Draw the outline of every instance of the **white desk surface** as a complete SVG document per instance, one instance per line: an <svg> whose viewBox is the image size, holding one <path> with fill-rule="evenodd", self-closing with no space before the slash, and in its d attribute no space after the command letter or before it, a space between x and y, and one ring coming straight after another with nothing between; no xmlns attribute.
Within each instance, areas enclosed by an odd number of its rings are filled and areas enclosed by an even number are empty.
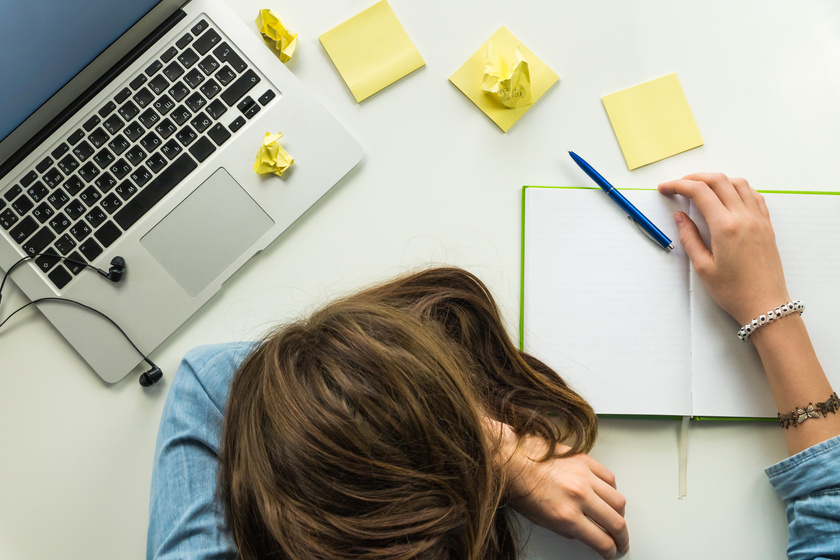
<svg viewBox="0 0 840 560"><path fill-rule="evenodd" d="M184 352L199 344L256 337L274 322L289 319L354 288L431 262L460 265L483 277L497 296L513 335L517 335L520 255L520 195L522 185L589 185L565 153L574 148L619 187L646 187L696 171L719 171L748 178L755 187L769 189L840 190L836 169L840 123L840 5L833 0L578 1L523 0L519 2L439 0L390 2L427 63L424 68L357 105L316 37L372 4L372 0L328 0L287 2L228 1L249 26L260 8L272 7L301 38L291 68L358 139L365 150L365 160L291 229L236 275L226 287L152 355L167 376L154 390L142 391L134 375L111 387L102 382L36 312L27 312L0 335L0 559L130 559L144 557L151 469L158 422L170 382ZM748 423L693 423L689 435L687 497L678 500L678 423L670 420L603 420L594 456L614 472L626 500L632 547L628 559L785 558L786 526L783 506L768 484L762 468L785 457L783 437L776 425ZM678 75L706 145L629 173L600 101L601 96L671 72ZM560 81L505 135L447 79L500 25L505 25L560 75ZM537 529L531 537L533 558L599 558L579 545ZM8 286L0 316L26 302L14 286Z"/></svg>

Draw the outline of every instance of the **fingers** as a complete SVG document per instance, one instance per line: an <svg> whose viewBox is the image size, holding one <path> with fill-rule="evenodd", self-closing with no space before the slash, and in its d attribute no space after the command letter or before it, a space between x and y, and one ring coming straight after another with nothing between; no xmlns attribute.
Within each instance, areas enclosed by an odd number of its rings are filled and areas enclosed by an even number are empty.
<svg viewBox="0 0 840 560"><path fill-rule="evenodd" d="M588 465L591 471L600 479L615 489L616 487L616 483L614 474L598 462L590 457L588 457Z"/></svg>
<svg viewBox="0 0 840 560"><path fill-rule="evenodd" d="M593 484L593 489L596 495L605 503L621 516L623 517L625 513L626 500L623 495L614 488L606 483L600 480Z"/></svg>
<svg viewBox="0 0 840 560"><path fill-rule="evenodd" d="M600 525L586 517L582 517L581 521L575 528L574 537L593 549L606 559L611 559L615 557L618 552L625 552L629 546L629 538L625 541L624 548L620 548L612 536L603 530Z"/></svg>
<svg viewBox="0 0 840 560"><path fill-rule="evenodd" d="M732 210L742 207L745 203L744 198L741 192L745 189L751 190L744 180L740 180L742 183L740 191L726 175L718 173L695 173L683 177L684 180L697 181L701 182L708 186L720 200L727 209ZM749 197L751 200L752 196L750 193Z"/></svg>
<svg viewBox="0 0 840 560"><path fill-rule="evenodd" d="M590 500L583 508L584 514L600 527L609 537L617 551L624 552L629 548L629 534L626 522L623 515L624 505L624 498L615 491L613 491L621 501L621 513L611 504L601 499ZM615 501L614 495L611 499Z"/></svg>
<svg viewBox="0 0 840 560"><path fill-rule="evenodd" d="M698 273L709 268L713 263L713 255L706 246L700 235L696 225L684 212L678 212L674 214L674 219L679 230L680 240L689 258L694 265Z"/></svg>
<svg viewBox="0 0 840 560"><path fill-rule="evenodd" d="M754 210L758 208L756 192L748 183L744 178L732 178L731 182L743 202L746 207Z"/></svg>
<svg viewBox="0 0 840 560"><path fill-rule="evenodd" d="M727 210L721 200L714 191L712 191L706 183L696 180L680 179L660 184L658 187L659 192L667 195L678 194L686 197L693 201L698 210L709 220L713 216L719 215Z"/></svg>

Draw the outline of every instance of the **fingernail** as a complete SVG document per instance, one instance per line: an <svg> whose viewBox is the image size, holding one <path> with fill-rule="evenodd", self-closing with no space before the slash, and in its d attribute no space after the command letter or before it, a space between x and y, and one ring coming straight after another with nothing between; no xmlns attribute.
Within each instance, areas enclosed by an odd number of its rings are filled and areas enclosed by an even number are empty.
<svg viewBox="0 0 840 560"><path fill-rule="evenodd" d="M675 223L678 227L682 225L684 222L684 216L681 212L677 212L673 215Z"/></svg>

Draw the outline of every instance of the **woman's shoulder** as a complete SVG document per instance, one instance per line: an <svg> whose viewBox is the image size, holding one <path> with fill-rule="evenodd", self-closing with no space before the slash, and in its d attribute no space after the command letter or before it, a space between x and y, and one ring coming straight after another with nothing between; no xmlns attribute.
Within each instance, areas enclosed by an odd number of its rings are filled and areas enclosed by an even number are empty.
<svg viewBox="0 0 840 560"><path fill-rule="evenodd" d="M254 348L257 343L249 341L245 342L234 342L204 345L192 349L187 352L182 360L174 379L171 391L176 389L180 394L189 393L194 393L198 396L206 395L220 411L224 407L233 376L240 364Z"/></svg>

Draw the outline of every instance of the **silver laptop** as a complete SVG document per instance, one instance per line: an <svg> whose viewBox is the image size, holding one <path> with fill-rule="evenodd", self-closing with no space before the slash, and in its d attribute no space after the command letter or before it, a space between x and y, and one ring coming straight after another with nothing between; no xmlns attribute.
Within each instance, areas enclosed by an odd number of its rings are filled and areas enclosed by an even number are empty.
<svg viewBox="0 0 840 560"><path fill-rule="evenodd" d="M12 279L30 299L49 297L71 298L108 314L147 355L215 294L237 269L276 238L362 159L361 147L284 66L263 40L220 0L49 0L37 2L3 2L0 6L0 72L4 84L0 91L0 267L5 271L25 255L34 257L13 270ZM142 362L142 357L113 326L96 314L73 305L50 301L39 304L39 309L97 373L107 382L119 381ZM283 132L282 145L296 160L283 177L257 175L252 167L265 132ZM112 258L119 255L127 262L123 280L114 284L80 263L87 263L107 271ZM13 310L3 308L1 318Z"/></svg>

